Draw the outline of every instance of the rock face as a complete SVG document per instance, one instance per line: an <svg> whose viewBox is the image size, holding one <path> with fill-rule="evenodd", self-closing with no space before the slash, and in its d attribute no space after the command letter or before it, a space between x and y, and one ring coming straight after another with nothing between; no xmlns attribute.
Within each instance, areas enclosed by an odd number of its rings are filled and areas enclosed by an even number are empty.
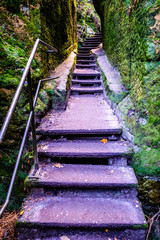
<svg viewBox="0 0 160 240"><path fill-rule="evenodd" d="M49 1L43 0L41 3L41 16L42 40L46 41L49 44L54 47L58 50L58 53L53 55L50 52L49 57L52 64L52 67L55 67L62 59L66 58L74 47L76 43L76 2L75 0L59 1L53 0ZM47 71L47 57L46 50L47 49L43 48L43 63L45 71ZM53 58L51 57L54 56Z"/></svg>
<svg viewBox="0 0 160 240"><path fill-rule="evenodd" d="M105 69L103 70L106 77L105 84L107 81L106 91L115 108L118 103L117 112L122 109L123 105L127 99L126 95L130 96L133 108L128 109L128 113L124 120L126 125L130 130L132 135L128 136L132 141L134 135L134 140L140 150L136 164L134 164L134 168L139 175L150 175L158 177L160 172L157 168L157 159L159 159L160 149L159 143L160 139L159 131L160 127L160 114L159 101L160 83L159 79L160 71L160 36L159 32L160 26L160 8L159 1L154 1L152 2L147 0L125 1L109 1L111 0L99 1L93 0L94 5L101 18L103 38L103 48L105 51L110 62L117 68L120 73L125 89L122 94L114 93L115 85L113 89L109 81L110 75L105 73ZM148 147L152 150L147 152ZM158 160L158 166L160 164Z"/></svg>
<svg viewBox="0 0 160 240"><path fill-rule="evenodd" d="M125 239L140 240L144 240L146 223L141 207L141 205L137 198L137 181L133 170L130 166L133 153L128 142L122 139L122 129L117 118L104 97L103 92L104 91L100 69L92 65L96 63L95 57L90 52L89 48L91 49L97 40L101 41L101 35L97 34L96 36L86 40L91 42L78 50L76 69L73 69L71 93L67 107L65 111L59 111L51 110L42 120L36 134L41 136L38 145L38 152L40 163L40 167L36 172L32 169L25 183L31 188L31 193L26 200L17 222L19 240L26 238L36 240L59 239L86 240L113 239L121 240Z"/></svg>

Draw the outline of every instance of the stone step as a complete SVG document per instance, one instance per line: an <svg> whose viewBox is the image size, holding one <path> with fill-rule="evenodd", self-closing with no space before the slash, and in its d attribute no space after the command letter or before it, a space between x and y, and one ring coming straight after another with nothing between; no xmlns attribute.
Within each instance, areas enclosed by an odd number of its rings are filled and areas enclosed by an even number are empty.
<svg viewBox="0 0 160 240"><path fill-rule="evenodd" d="M76 67L77 69L82 68L87 68L96 69L97 67L97 65L95 64L78 64L77 62Z"/></svg>
<svg viewBox="0 0 160 240"><path fill-rule="evenodd" d="M71 94L77 94L75 95L80 94L99 94L97 93L102 94L103 92L103 87L99 86L95 87L90 87L82 86L84 87L79 86L81 87L76 86L72 86L71 89Z"/></svg>
<svg viewBox="0 0 160 240"><path fill-rule="evenodd" d="M87 41L83 43L83 47L92 47L97 46L101 43L99 42L91 41Z"/></svg>
<svg viewBox="0 0 160 240"><path fill-rule="evenodd" d="M99 71L94 70L90 69L85 69L86 68L82 69L75 69L72 74L72 77L75 78L89 78L87 77L94 78L100 78L101 75Z"/></svg>
<svg viewBox="0 0 160 240"><path fill-rule="evenodd" d="M61 164L52 163L48 164L41 164L39 169L34 176L32 170L25 183L30 187L47 188L53 188L57 187L68 188L126 188L130 188L137 187L137 180L133 170L131 167L108 166L102 165L92 165L70 164Z"/></svg>
<svg viewBox="0 0 160 240"><path fill-rule="evenodd" d="M62 228L34 228L20 227L18 233L18 240L30 239L35 240L145 240L145 230L143 229L121 229L117 230L108 228L104 228L98 229L100 228L92 229L81 229L73 228L75 229L68 228L70 229Z"/></svg>
<svg viewBox="0 0 160 240"><path fill-rule="evenodd" d="M101 80L95 80L91 79L87 80L89 79L84 80L86 79L82 80L78 80L72 79L72 84L78 84L83 85L81 84L85 85L83 84L88 85L92 85L96 84L97 85L101 85L102 84Z"/></svg>
<svg viewBox="0 0 160 240"><path fill-rule="evenodd" d="M76 63L79 64L92 64L96 63L96 60L77 60Z"/></svg>
<svg viewBox="0 0 160 240"><path fill-rule="evenodd" d="M96 37L86 38L86 41L90 40L88 41L97 40L102 40L102 37L100 36L94 36Z"/></svg>
<svg viewBox="0 0 160 240"><path fill-rule="evenodd" d="M48 195L47 193L42 195L30 195L25 203L23 207L23 214L19 218L17 222L17 227L27 227L32 228L36 227L43 228L49 227L52 228L56 227L63 228L103 228L122 229L126 228L133 229L137 228L140 229L144 229L146 222L143 213L141 209L140 203L137 203L137 199L130 200L126 199L110 199L94 197L94 192L92 198L75 197L73 196L69 197L57 196L54 194Z"/></svg>
<svg viewBox="0 0 160 240"><path fill-rule="evenodd" d="M51 140L43 140L39 142L39 144L38 153L39 157L55 158L94 158L99 159L97 158L109 159L113 159L118 162L123 161L122 157L126 160L132 158L132 152L127 142L123 142L119 141L113 142L102 143L101 140L96 140L92 141L86 140L69 140L63 139L55 141ZM104 131L110 131L114 130L112 125L110 129L104 129ZM69 131L74 133L76 132L70 129ZM118 129L115 128L115 133ZM86 132L82 130L81 130L81 132ZM93 129L92 134L94 131ZM91 162L92 164L92 159Z"/></svg>
<svg viewBox="0 0 160 240"><path fill-rule="evenodd" d="M79 48L78 53L86 54L90 54L91 48L89 50L87 49L80 49Z"/></svg>
<svg viewBox="0 0 160 240"><path fill-rule="evenodd" d="M78 53L77 55L77 59L81 59L90 60L95 60L96 59L94 55L92 54L85 55L83 54Z"/></svg>
<svg viewBox="0 0 160 240"><path fill-rule="evenodd" d="M86 50L88 51L85 51L81 50L83 51L80 50L79 49L78 54L84 55L82 56L87 56L91 55L90 52L91 51Z"/></svg>
<svg viewBox="0 0 160 240"><path fill-rule="evenodd" d="M92 44L90 45L94 44L92 45L98 45L102 42L98 41L90 40L86 40L83 45L83 46L85 45Z"/></svg>
<svg viewBox="0 0 160 240"><path fill-rule="evenodd" d="M89 53L92 48L89 46L83 46L79 48L78 49L78 53L79 51L80 50L89 51Z"/></svg>
<svg viewBox="0 0 160 240"><path fill-rule="evenodd" d="M81 135L86 134L86 136L92 135L90 136L96 135L97 137L102 136L111 136L115 134L120 136L122 130L117 118L107 102L106 102L101 94L96 96L92 95L82 95L77 96L70 96L68 103L67 109L64 111L60 111L52 110L42 119L40 124L37 130L37 134L48 136L46 135L57 136L75 135Z"/></svg>

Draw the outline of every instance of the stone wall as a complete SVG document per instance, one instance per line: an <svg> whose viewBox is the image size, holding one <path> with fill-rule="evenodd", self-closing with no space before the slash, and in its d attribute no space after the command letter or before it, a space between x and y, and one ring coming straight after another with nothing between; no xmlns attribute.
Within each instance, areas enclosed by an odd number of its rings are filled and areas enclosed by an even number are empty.
<svg viewBox="0 0 160 240"><path fill-rule="evenodd" d="M111 94L109 95L115 103L121 105L125 102L125 98L129 95L132 102L132 107L128 109L126 117L126 123L131 129L132 134L135 136L134 140L137 145L141 147L141 151L135 155L135 168L139 174L158 174L160 164L159 160L160 152L160 120L160 100L159 96L160 88L160 83L159 79L160 73L160 23L160 1L134 0L136 1L128 0L113 1L107 0L99 1L93 0L95 7L101 18L103 29L103 47L110 61L119 71L126 89L125 93L120 96Z"/></svg>
<svg viewBox="0 0 160 240"><path fill-rule="evenodd" d="M43 40L58 50L58 54L49 54L49 58L51 69L55 68L60 62L66 58L67 58L70 53L76 46L76 38L77 40L76 33L76 0L68 0L66 1L62 0L56 1L58 0L52 0L48 1L46 0L42 0L41 5L41 32L42 32L41 36L42 40ZM43 66L44 70L47 75L47 59L46 48L42 48L43 52L42 56Z"/></svg>

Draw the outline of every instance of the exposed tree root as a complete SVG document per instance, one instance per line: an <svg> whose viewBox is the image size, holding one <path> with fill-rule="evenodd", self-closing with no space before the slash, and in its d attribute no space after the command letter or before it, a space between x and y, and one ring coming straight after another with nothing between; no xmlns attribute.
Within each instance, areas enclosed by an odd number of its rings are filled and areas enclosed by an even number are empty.
<svg viewBox="0 0 160 240"><path fill-rule="evenodd" d="M155 221L159 221L158 220L160 216L160 207L159 210L154 216L150 218L151 217L145 216L148 218L147 222L149 226L146 238L146 240L150 239L149 238L149 234L150 236L152 226Z"/></svg>

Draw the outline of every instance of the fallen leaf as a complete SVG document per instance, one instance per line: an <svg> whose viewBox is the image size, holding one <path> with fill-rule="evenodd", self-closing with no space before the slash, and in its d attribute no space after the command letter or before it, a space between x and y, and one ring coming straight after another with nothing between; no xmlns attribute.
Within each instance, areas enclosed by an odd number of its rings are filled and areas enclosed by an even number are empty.
<svg viewBox="0 0 160 240"><path fill-rule="evenodd" d="M106 139L102 139L101 142L105 144L106 143L109 141Z"/></svg>
<svg viewBox="0 0 160 240"><path fill-rule="evenodd" d="M136 208L140 207L138 206L140 205L136 205Z"/></svg>
<svg viewBox="0 0 160 240"><path fill-rule="evenodd" d="M20 212L20 215L23 215L24 211L24 210Z"/></svg>
<svg viewBox="0 0 160 240"><path fill-rule="evenodd" d="M115 240L117 240L116 236L114 239Z"/></svg>
<svg viewBox="0 0 160 240"><path fill-rule="evenodd" d="M63 168L64 166L63 165L59 163L55 163L54 166L57 168Z"/></svg>
<svg viewBox="0 0 160 240"><path fill-rule="evenodd" d="M44 146L43 146L40 148L44 150L48 148L48 145Z"/></svg>
<svg viewBox="0 0 160 240"><path fill-rule="evenodd" d="M122 172L125 172L125 170L122 170Z"/></svg>
<svg viewBox="0 0 160 240"><path fill-rule="evenodd" d="M110 230L106 229L105 228L105 232L108 232Z"/></svg>

